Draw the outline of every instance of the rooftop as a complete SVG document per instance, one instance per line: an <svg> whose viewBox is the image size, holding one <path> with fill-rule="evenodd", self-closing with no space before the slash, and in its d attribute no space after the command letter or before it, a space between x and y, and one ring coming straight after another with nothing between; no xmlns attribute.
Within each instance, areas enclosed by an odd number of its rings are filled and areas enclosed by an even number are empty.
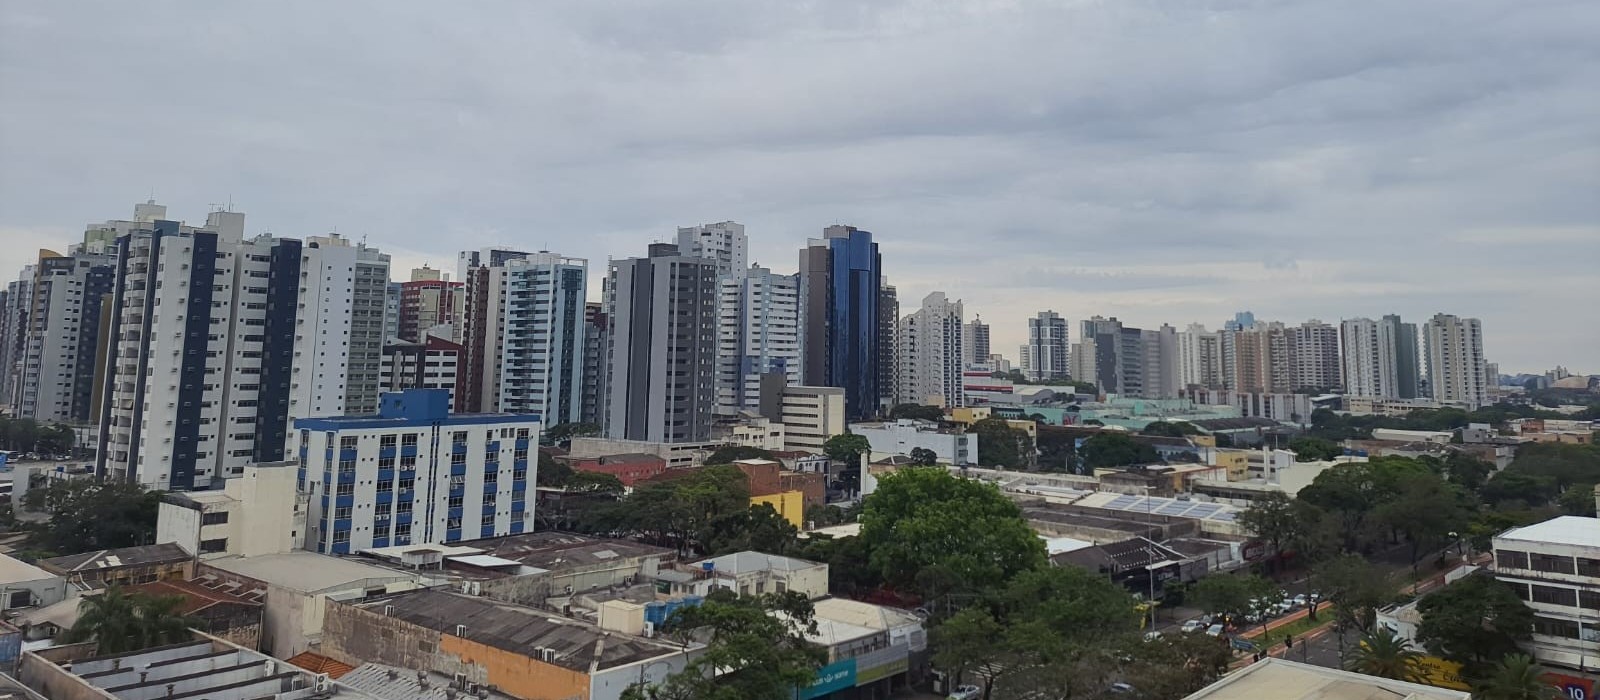
<svg viewBox="0 0 1600 700"><path fill-rule="evenodd" d="M476 553L550 571L558 571L630 558L660 556L670 560L677 558L675 550L618 539L610 539L557 531L543 531L457 543L463 548L475 548Z"/></svg>
<svg viewBox="0 0 1600 700"><path fill-rule="evenodd" d="M1600 547L1600 519L1580 516L1561 516L1536 524L1512 529L1500 534L1497 539L1591 547Z"/></svg>
<svg viewBox="0 0 1600 700"><path fill-rule="evenodd" d="M53 578L55 575L38 567L0 553L0 583L16 583Z"/></svg>
<svg viewBox="0 0 1600 700"><path fill-rule="evenodd" d="M407 573L363 563L354 560L300 551L249 557L228 557L206 561L205 565L224 571L303 593L314 593L371 580L395 581L414 578Z"/></svg>
<svg viewBox="0 0 1600 700"><path fill-rule="evenodd" d="M729 573L734 575L758 571L800 571L824 565L808 561L751 551L744 551L696 562L696 565L711 564L716 572Z"/></svg>
<svg viewBox="0 0 1600 700"><path fill-rule="evenodd" d="M159 563L179 562L191 559L191 555L176 543L164 543L89 552L41 560L40 566L51 570L67 573Z"/></svg>
<svg viewBox="0 0 1600 700"><path fill-rule="evenodd" d="M266 655L214 638L196 634L195 640L119 654L81 658L83 645L67 645L33 652L42 660L58 667L66 679L53 679L59 691L68 679L82 685L82 692L73 688L74 697L112 697L127 700L162 698L170 700L249 700L261 698L349 698L361 700L379 700L374 696L324 679L295 665L284 665Z"/></svg>
<svg viewBox="0 0 1600 700"><path fill-rule="evenodd" d="M470 695L452 688L453 679L438 673L428 672L420 674L416 671L374 663L366 663L337 677L342 684L386 698L413 700L446 700L482 698L493 700L512 700L512 696L478 687L479 695Z"/></svg>
<svg viewBox="0 0 1600 700"><path fill-rule="evenodd" d="M1190 420L1189 423L1207 432L1253 429L1257 428L1276 427L1282 425L1277 421L1265 418L1253 417L1239 417L1235 418L1217 418Z"/></svg>
<svg viewBox="0 0 1600 700"><path fill-rule="evenodd" d="M589 673L592 668L609 669L641 661L680 653L679 646L641 637L605 631L594 625L522 606L433 589L425 589L355 604L360 608L426 628L460 637L522 656L533 656L540 647L550 650L556 655L550 663L583 673Z"/></svg>
<svg viewBox="0 0 1600 700"><path fill-rule="evenodd" d="M1256 700L1260 698L1272 698L1276 700L1470 700L1470 693L1393 680L1273 658L1268 658L1247 666L1188 696L1183 700Z"/></svg>
<svg viewBox="0 0 1600 700"><path fill-rule="evenodd" d="M207 587L196 581L180 581L157 581L131 586L133 590L156 596L178 596L183 598L184 604L175 612L186 615L205 609L217 604L233 604L257 606L262 605L261 596L244 596L223 589Z"/></svg>

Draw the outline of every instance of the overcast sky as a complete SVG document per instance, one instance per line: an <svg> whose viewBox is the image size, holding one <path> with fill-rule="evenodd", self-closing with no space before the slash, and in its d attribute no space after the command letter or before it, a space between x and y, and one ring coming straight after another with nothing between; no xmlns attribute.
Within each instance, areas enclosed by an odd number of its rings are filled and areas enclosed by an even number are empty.
<svg viewBox="0 0 1600 700"><path fill-rule="evenodd" d="M608 256L630 257L684 225L731 219L747 224L753 260L792 273L798 246L832 222L873 230L906 312L930 291L945 291L992 324L996 349L1014 358L1029 314L1050 307L1076 323L1090 314L1114 315L1133 325L1220 323L1237 309L1288 322L1398 313L1416 320L1440 311L1484 319L1487 355L1507 373L1555 366L1600 373L1600 2L1523 0L940 2L436 2L43 2L0 3L0 269L9 280L39 246L64 247L90 222L124 217L153 192L174 217L199 223L212 203L232 201L252 233L361 235L393 255L397 279L425 261L453 270L455 250L502 243L590 258L593 299Z"/></svg>

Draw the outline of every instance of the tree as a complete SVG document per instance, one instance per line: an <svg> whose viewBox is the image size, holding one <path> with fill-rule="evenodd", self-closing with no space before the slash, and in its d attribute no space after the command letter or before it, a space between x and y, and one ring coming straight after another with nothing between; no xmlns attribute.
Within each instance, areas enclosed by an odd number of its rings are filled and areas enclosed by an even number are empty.
<svg viewBox="0 0 1600 700"><path fill-rule="evenodd" d="M674 546L683 554L702 550L715 537L718 518L732 514L738 514L749 509L748 477L733 465L713 465L694 470L686 475L668 482L648 483L637 487L624 498L595 508L585 516L582 531L617 536L636 536L658 546Z"/></svg>
<svg viewBox="0 0 1600 700"><path fill-rule="evenodd" d="M755 447L736 445L725 445L712 452L705 460L704 464L729 464L735 461L749 459L763 459L777 461L771 451Z"/></svg>
<svg viewBox="0 0 1600 700"><path fill-rule="evenodd" d="M938 456L933 450L920 447L915 447L910 452L911 464L919 466L936 466L938 462Z"/></svg>
<svg viewBox="0 0 1600 700"><path fill-rule="evenodd" d="M1162 420L1151 422L1138 432L1143 435L1181 438L1199 433L1198 429L1186 421L1179 421L1175 422Z"/></svg>
<svg viewBox="0 0 1600 700"><path fill-rule="evenodd" d="M558 488L562 486L572 477L574 470L567 464L556 460L543 450L539 450L537 460L536 485L545 487Z"/></svg>
<svg viewBox="0 0 1600 700"><path fill-rule="evenodd" d="M1411 647L1409 641L1396 637L1392 631L1385 628L1363 637L1360 645L1346 665L1348 670L1379 677L1409 682L1419 682L1422 678L1420 667L1422 654Z"/></svg>
<svg viewBox="0 0 1600 700"><path fill-rule="evenodd" d="M938 407L911 403L901 403L893 406L890 411L890 419L911 419L931 421L942 421L945 417L944 410Z"/></svg>
<svg viewBox="0 0 1600 700"><path fill-rule="evenodd" d="M836 505L812 505L806 509L805 519L815 527L826 527L843 524L849 522L853 522L853 516L843 508Z"/></svg>
<svg viewBox="0 0 1600 700"><path fill-rule="evenodd" d="M1236 516L1238 522L1247 532L1270 542L1274 558L1280 557L1284 552L1284 544L1295 541L1302 523L1295 507L1295 499L1280 491L1269 491L1260 499L1253 502Z"/></svg>
<svg viewBox="0 0 1600 700"><path fill-rule="evenodd" d="M1557 500L1559 506L1566 514L1594 517L1596 514L1595 485L1585 483L1579 483L1571 486L1561 493Z"/></svg>
<svg viewBox="0 0 1600 700"><path fill-rule="evenodd" d="M1525 474L1551 479L1560 490L1578 483L1600 483L1600 445L1585 445L1565 443L1535 443L1520 447L1514 459L1505 471Z"/></svg>
<svg viewBox="0 0 1600 700"><path fill-rule="evenodd" d="M1556 687L1542 679L1545 670L1537 664L1531 656L1519 653L1506 656L1495 666L1492 673L1474 686L1473 698L1480 700L1557 700L1568 697Z"/></svg>
<svg viewBox="0 0 1600 700"><path fill-rule="evenodd" d="M829 438L824 444L823 448L825 453L831 460L853 466L859 462L860 456L871 452L871 446L866 437L847 432Z"/></svg>
<svg viewBox="0 0 1600 700"><path fill-rule="evenodd" d="M1270 596L1276 587L1269 581L1253 574L1213 574L1196 581L1185 599L1208 613L1237 614L1248 612L1252 606L1252 600Z"/></svg>
<svg viewBox="0 0 1600 700"><path fill-rule="evenodd" d="M552 444L564 445L570 442L573 437L588 437L600 435L600 427L594 423L580 422L572 423L564 423L553 426L544 432L543 439Z"/></svg>
<svg viewBox="0 0 1600 700"><path fill-rule="evenodd" d="M883 476L875 492L863 504L861 537L870 551L871 564L886 581L897 586L916 586L918 573L937 564L969 590L1008 580L1020 572L1043 567L1046 561L1043 544L1032 531L1017 505L991 484L954 477L945 469L912 467Z"/></svg>
<svg viewBox="0 0 1600 700"><path fill-rule="evenodd" d="M1442 467L1446 477L1449 482L1469 491L1476 492L1481 489L1491 475L1495 473L1496 468L1493 463L1477 458L1465 453L1453 452L1444 461Z"/></svg>
<svg viewBox="0 0 1600 700"><path fill-rule="evenodd" d="M1313 571L1314 584L1321 592L1324 599L1331 603L1341 632L1340 645L1343 650L1343 630L1353 629L1368 632L1374 623L1376 610L1391 602L1394 596L1394 587L1382 569L1357 554L1345 554L1319 564Z"/></svg>
<svg viewBox="0 0 1600 700"><path fill-rule="evenodd" d="M582 494L613 499L621 498L626 488L617 476L607 473L579 471L571 474L561 486L569 493Z"/></svg>
<svg viewBox="0 0 1600 700"><path fill-rule="evenodd" d="M1536 507L1546 504L1557 495L1559 486L1550 477L1532 474L1519 470L1508 468L1490 478L1480 491L1480 496L1484 502L1496 508L1515 509L1519 507Z"/></svg>
<svg viewBox="0 0 1600 700"><path fill-rule="evenodd" d="M114 481L71 480L53 482L46 488L30 490L27 504L34 509L43 509L51 514L49 520L36 530L31 540L33 548L70 554L102 549L110 549L153 543L161 493L146 490L140 485Z"/></svg>
<svg viewBox="0 0 1600 700"><path fill-rule="evenodd" d="M762 503L739 511L719 516L708 525L702 547L707 556L715 556L744 551L754 551L786 556L795 548L799 532L795 526L786 520L769 504Z"/></svg>
<svg viewBox="0 0 1600 700"><path fill-rule="evenodd" d="M1080 451L1086 469L1156 463L1161 460L1152 445L1137 441L1129 435L1119 432L1102 432L1086 439Z"/></svg>
<svg viewBox="0 0 1600 700"><path fill-rule="evenodd" d="M1424 618L1418 629L1417 638L1430 652L1465 665L1470 674L1481 672L1493 661L1517 652L1518 642L1530 639L1535 614L1506 585L1487 575L1477 574L1460 579L1422 598L1417 605Z"/></svg>
<svg viewBox="0 0 1600 700"><path fill-rule="evenodd" d="M742 598L725 589L712 592L701 604L678 609L662 628L667 635L686 640L691 636L706 642L705 650L682 671L669 676L660 684L633 684L622 693L623 700L744 700L748 698L785 698L815 681L816 671L827 661L826 649L808 642L805 635L816 631L813 607L805 595L793 591Z"/></svg>
<svg viewBox="0 0 1600 700"><path fill-rule="evenodd" d="M1388 500L1376 509L1377 520L1405 535L1410 544L1410 555L1414 573L1423 548L1446 543L1449 534L1465 530L1472 513L1466 495L1432 472L1409 472L1401 475Z"/></svg>
<svg viewBox="0 0 1600 700"><path fill-rule="evenodd" d="M198 624L197 620L176 612L185 602L181 596L153 596L138 592L129 594L119 586L112 586L99 595L84 596L79 603L80 618L65 635L64 641L72 643L95 640L101 655L116 654L185 641L190 638L189 628Z"/></svg>
<svg viewBox="0 0 1600 700"><path fill-rule="evenodd" d="M1004 419L994 418L987 418L974 423L970 431L978 436L978 461L981 465L1020 469L1031 464L1035 455L1033 440L1026 431L1014 428Z"/></svg>
<svg viewBox="0 0 1600 700"><path fill-rule="evenodd" d="M1336 442L1316 437L1298 437L1291 440L1288 445L1288 449L1296 453L1296 461L1304 462L1332 460L1343 455L1343 450Z"/></svg>
<svg viewBox="0 0 1600 700"><path fill-rule="evenodd" d="M1216 681L1226 670L1233 656L1230 646L1223 640L1195 634L1165 635L1152 641L1130 644L1127 652L1130 659L1125 674L1127 678L1136 679L1137 687L1144 697L1157 698L1182 698L1194 693Z"/></svg>

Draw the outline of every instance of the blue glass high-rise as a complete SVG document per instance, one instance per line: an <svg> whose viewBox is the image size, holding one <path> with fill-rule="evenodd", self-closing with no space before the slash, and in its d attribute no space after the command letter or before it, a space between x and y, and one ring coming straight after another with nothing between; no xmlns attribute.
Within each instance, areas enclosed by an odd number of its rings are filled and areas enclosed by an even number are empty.
<svg viewBox="0 0 1600 700"><path fill-rule="evenodd" d="M880 335L879 302L882 279L880 254L870 232L847 227L831 227L827 234L829 247L827 361L829 385L846 389L846 417L851 420L867 419L877 415L881 395L879 389Z"/></svg>

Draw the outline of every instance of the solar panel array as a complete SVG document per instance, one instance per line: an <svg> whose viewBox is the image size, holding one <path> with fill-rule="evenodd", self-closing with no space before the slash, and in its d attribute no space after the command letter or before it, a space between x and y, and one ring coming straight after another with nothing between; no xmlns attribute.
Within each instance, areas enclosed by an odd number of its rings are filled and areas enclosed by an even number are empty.
<svg viewBox="0 0 1600 700"><path fill-rule="evenodd" d="M1220 504L1211 502L1191 501L1157 497L1148 498L1132 495L1120 495L1114 499L1100 507L1113 510L1133 512L1147 512L1158 515L1231 522L1235 520L1236 509Z"/></svg>

